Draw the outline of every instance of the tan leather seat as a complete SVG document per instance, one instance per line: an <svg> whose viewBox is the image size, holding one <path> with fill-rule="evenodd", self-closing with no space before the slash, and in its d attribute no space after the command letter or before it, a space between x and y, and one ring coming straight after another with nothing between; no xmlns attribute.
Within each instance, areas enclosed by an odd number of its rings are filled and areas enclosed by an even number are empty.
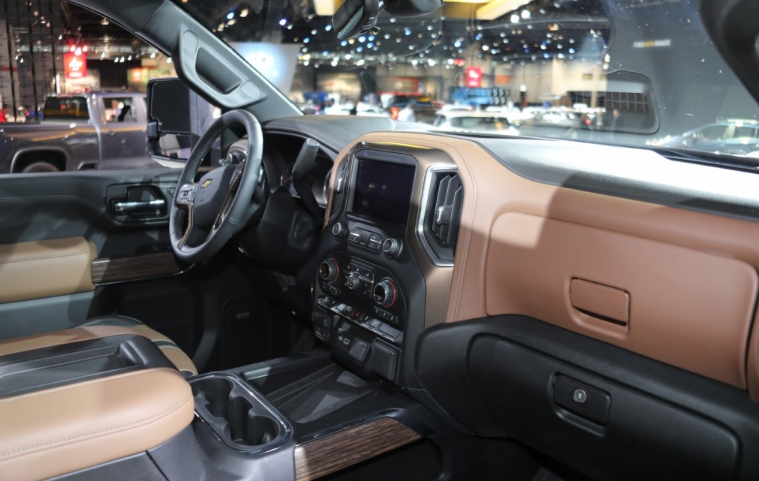
<svg viewBox="0 0 759 481"><path fill-rule="evenodd" d="M0 359L9 376L23 376L24 382L4 383L0 395L0 480L35 481L83 470L145 452L173 438L193 421L194 404L190 385L150 343L172 342L138 322L130 327L121 319L120 326L108 325L108 319L97 319L87 324L98 324L0 341ZM186 373L194 372L194 366L179 348L171 348L178 368ZM121 362L92 362L92 360L110 358ZM130 364L130 356L136 356L134 363Z"/></svg>

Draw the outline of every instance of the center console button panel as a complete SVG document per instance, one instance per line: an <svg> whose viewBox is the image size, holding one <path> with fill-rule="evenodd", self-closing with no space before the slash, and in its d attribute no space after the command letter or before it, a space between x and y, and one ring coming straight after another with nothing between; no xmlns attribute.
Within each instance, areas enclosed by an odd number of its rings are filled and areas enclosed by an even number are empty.
<svg viewBox="0 0 759 481"><path fill-rule="evenodd" d="M369 249L373 251L379 251L382 245L383 240L381 234L360 228L353 228L350 233L349 238L349 242Z"/></svg>

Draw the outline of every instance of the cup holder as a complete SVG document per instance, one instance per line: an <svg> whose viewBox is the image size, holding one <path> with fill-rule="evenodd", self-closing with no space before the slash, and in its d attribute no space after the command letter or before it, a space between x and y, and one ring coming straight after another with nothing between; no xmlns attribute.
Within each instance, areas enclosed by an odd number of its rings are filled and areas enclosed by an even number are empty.
<svg viewBox="0 0 759 481"><path fill-rule="evenodd" d="M291 429L288 423L259 395L234 375L224 374L210 374L192 379L191 384L195 401L195 409L199 416L216 434L221 440L234 449L247 452L269 450L287 442L291 436Z"/></svg>

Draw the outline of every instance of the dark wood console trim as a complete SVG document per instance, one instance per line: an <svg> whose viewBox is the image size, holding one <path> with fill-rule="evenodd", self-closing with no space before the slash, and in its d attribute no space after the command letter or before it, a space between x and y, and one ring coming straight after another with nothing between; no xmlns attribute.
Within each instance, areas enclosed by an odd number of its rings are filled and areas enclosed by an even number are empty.
<svg viewBox="0 0 759 481"><path fill-rule="evenodd" d="M296 446L294 455L296 479L300 481L309 481L346 468L400 447L420 439L420 435L400 422L390 417L382 417L372 421Z"/></svg>
<svg viewBox="0 0 759 481"><path fill-rule="evenodd" d="M104 284L175 275L182 272L172 251L158 253L108 258L99 258L92 261L91 266L92 280L94 284Z"/></svg>

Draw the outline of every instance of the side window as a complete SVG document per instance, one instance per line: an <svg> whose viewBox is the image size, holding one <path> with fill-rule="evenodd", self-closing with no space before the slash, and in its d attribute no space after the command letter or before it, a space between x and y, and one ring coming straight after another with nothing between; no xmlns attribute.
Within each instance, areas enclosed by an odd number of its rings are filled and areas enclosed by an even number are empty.
<svg viewBox="0 0 759 481"><path fill-rule="evenodd" d="M741 127L736 127L734 135L734 138L757 138L757 127L749 126L743 126Z"/></svg>
<svg viewBox="0 0 759 481"><path fill-rule="evenodd" d="M138 122L137 115L138 107L134 103L136 99L133 97L105 97L103 98L105 122L128 123Z"/></svg>
<svg viewBox="0 0 759 481"><path fill-rule="evenodd" d="M724 138L727 126L723 125L717 125L713 126L710 126L700 130L695 133L694 137L706 140L716 140Z"/></svg>
<svg viewBox="0 0 759 481"><path fill-rule="evenodd" d="M48 97L45 102L43 111L44 119L50 121L57 121L87 122L89 119L89 113L87 103L87 99L83 97L73 96L71 97Z"/></svg>

